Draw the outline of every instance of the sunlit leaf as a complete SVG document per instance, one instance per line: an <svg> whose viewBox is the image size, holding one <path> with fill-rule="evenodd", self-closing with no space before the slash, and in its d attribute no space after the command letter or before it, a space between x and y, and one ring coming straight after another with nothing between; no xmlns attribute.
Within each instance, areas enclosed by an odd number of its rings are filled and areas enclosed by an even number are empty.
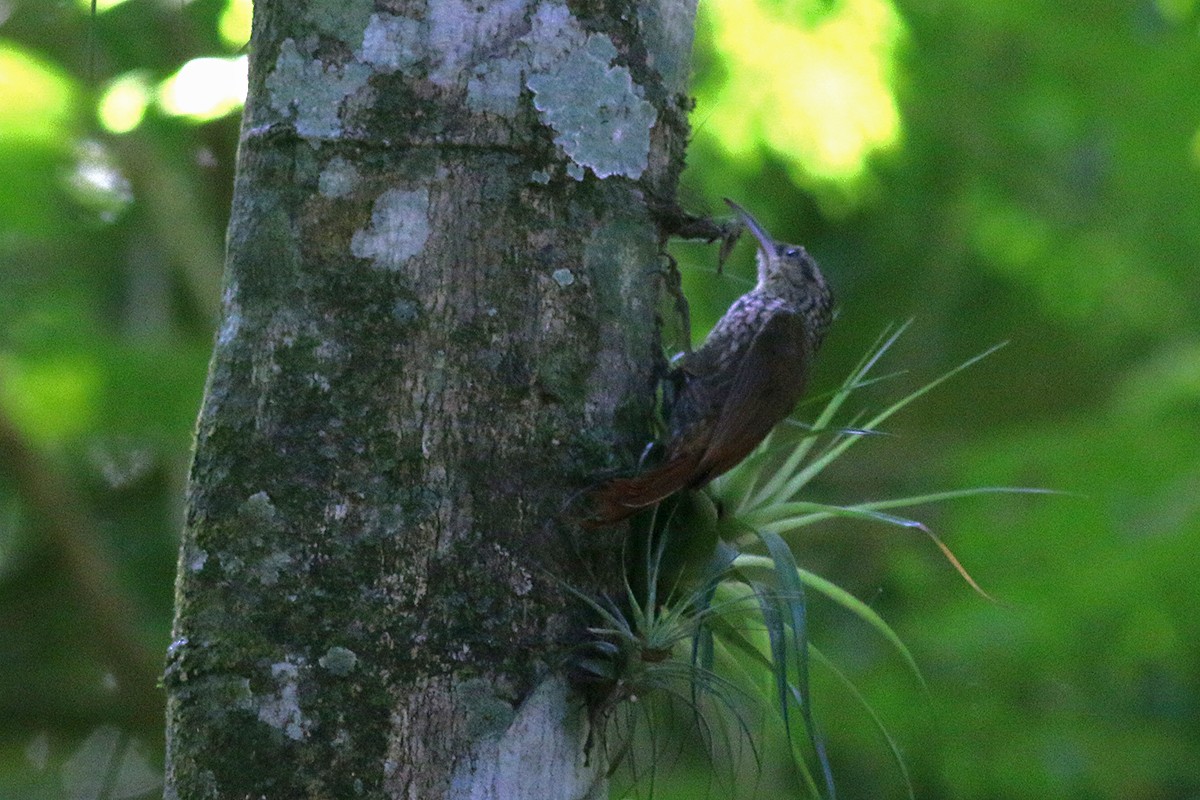
<svg viewBox="0 0 1200 800"><path fill-rule="evenodd" d="M819 1L780 3L754 2L701 4L701 24L711 26L712 39L728 60L725 72L710 92L701 95L698 110L705 117L701 135L711 136L735 158L746 157L761 143L789 159L802 183L852 183L863 175L870 155L893 146L901 136L901 121L894 97L894 61L906 31L899 15L887 0L849 0L822 8Z"/></svg>
<svg viewBox="0 0 1200 800"><path fill-rule="evenodd" d="M185 117L198 121L207 121L221 117L240 109L245 102L248 76L248 61L246 55L230 58L205 57L190 60L158 87L158 103L164 112L171 115Z"/></svg>
<svg viewBox="0 0 1200 800"><path fill-rule="evenodd" d="M67 134L74 122L75 91L69 78L57 67L16 44L0 40L0 148L19 143L61 147L69 144Z"/></svg>
<svg viewBox="0 0 1200 800"><path fill-rule="evenodd" d="M111 10L129 1L127 0L76 0L78 6L83 10L90 13L93 7L93 2L96 13L103 13Z"/></svg>
<svg viewBox="0 0 1200 800"><path fill-rule="evenodd" d="M37 360L19 360L0 352L0 403L30 437L42 441L60 441L71 438L91 429L93 425L103 378L99 365L81 355L57 357Z"/></svg>
<svg viewBox="0 0 1200 800"><path fill-rule="evenodd" d="M219 18L218 29L223 42L228 46L234 49L239 49L245 46L250 38L252 14L252 0L227 0L226 5Z"/></svg>
<svg viewBox="0 0 1200 800"><path fill-rule="evenodd" d="M113 79L103 91L97 105L97 117L106 130L117 134L126 133L136 128L141 122L152 99L152 89L145 72L133 71Z"/></svg>

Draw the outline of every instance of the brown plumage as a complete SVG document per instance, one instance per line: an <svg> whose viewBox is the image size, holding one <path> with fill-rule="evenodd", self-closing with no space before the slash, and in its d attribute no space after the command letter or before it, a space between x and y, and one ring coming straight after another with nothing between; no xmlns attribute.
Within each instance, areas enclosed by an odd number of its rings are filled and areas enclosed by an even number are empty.
<svg viewBox="0 0 1200 800"><path fill-rule="evenodd" d="M612 524L684 488L700 488L747 457L778 422L789 415L804 392L808 370L831 320L832 297L819 267L803 247L774 241L749 213L730 200L726 200L758 240L758 281L755 288L737 300L715 326L701 347L682 361L677 378L682 385L669 416L669 435L662 464L641 475L610 480L590 494L593 525Z"/></svg>

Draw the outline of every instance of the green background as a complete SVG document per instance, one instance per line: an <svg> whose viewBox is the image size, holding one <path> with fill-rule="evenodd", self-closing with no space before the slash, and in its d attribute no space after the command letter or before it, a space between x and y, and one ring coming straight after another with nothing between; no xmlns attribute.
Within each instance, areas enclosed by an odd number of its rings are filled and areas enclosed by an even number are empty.
<svg viewBox="0 0 1200 800"><path fill-rule="evenodd" d="M915 509L998 602L975 595L923 536L847 520L809 529L796 541L798 560L872 604L911 647L929 685L924 691L877 634L834 607L814 606L812 640L852 677L894 734L920 798L1200 798L1200 618L1196 582L1200 531L1200 12L1190 0L1070 3L958 0L740 2L702 3L696 54L694 136L681 199L691 210L722 214L721 196L736 198L781 238L806 244L835 288L841 310L818 364L813 391L835 386L888 323L914 321L884 365L902 373L854 401L874 409L1001 340L1010 344L912 406L820 477L813 493L841 504L965 487L1020 486L1056 489L1057 495L991 495ZM192 58L238 55L241 5L219 0L120 3L90 20L86 3L15 0L0 5L0 798L154 796L161 768L161 692L137 680L159 666L169 641L172 583L190 438L219 305L221 254L237 135L237 113L184 115L161 86ZM843 798L906 797L904 781L867 717L818 669L814 701ZM743 243L719 276L712 247L677 245L698 332L750 285L752 247ZM96 105L120 77L150 104L139 124L119 134L101 124ZM768 764L758 789L772 797L790 780ZM685 759L674 780L704 786L704 770Z"/></svg>

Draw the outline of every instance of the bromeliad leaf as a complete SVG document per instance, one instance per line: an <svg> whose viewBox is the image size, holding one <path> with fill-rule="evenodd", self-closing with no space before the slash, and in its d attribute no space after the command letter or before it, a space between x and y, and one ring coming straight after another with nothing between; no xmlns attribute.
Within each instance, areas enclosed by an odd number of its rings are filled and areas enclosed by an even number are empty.
<svg viewBox="0 0 1200 800"><path fill-rule="evenodd" d="M858 617L872 627L896 649L923 688L926 688L926 683L912 654L894 630L868 605L843 588L813 572L797 567L797 574L805 586L820 593ZM735 567L746 570L775 570L774 562L768 557L743 553L735 562Z"/></svg>
<svg viewBox="0 0 1200 800"><path fill-rule="evenodd" d="M779 586L779 592L776 597L780 608L781 615L791 627L796 674L796 682L790 686L791 692L798 702L808 737L821 767L829 798L835 797L835 790L831 771L823 741L812 713L809 691L809 681L807 611L804 589L793 554L781 537L771 531L758 531L759 537L767 549L774 564L774 573ZM786 680L788 668L784 665L779 670Z"/></svg>

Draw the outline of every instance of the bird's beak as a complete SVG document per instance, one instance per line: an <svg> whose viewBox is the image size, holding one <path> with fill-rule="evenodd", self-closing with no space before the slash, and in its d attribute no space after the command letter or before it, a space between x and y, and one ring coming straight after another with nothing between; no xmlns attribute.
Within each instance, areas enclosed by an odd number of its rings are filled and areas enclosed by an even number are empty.
<svg viewBox="0 0 1200 800"><path fill-rule="evenodd" d="M774 253L776 245L774 240L748 212L736 203L725 197L725 201L731 208L741 219L758 241L763 251L770 255Z"/></svg>

